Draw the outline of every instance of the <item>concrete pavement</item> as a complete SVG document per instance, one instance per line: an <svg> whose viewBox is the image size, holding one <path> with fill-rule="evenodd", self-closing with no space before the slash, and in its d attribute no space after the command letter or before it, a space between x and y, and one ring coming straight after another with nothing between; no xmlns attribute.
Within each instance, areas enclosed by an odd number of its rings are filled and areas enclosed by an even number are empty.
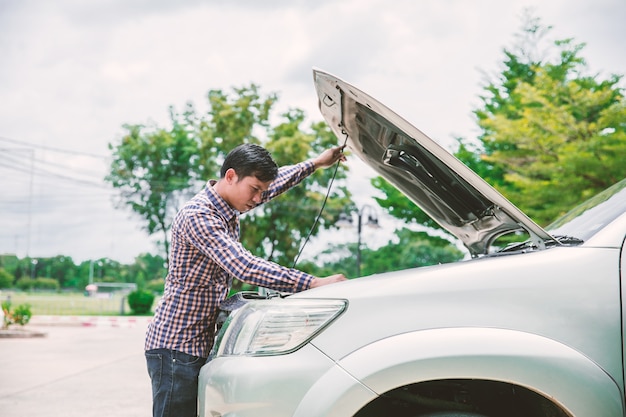
<svg viewBox="0 0 626 417"><path fill-rule="evenodd" d="M0 417L36 416L41 417L136 417L151 416L151 391L143 351L144 334L148 322L147 318L130 319L122 317L120 321L91 319L88 323L82 320L72 324L57 323L53 325L35 320L25 328L43 333L45 337L13 338L0 338Z"/></svg>

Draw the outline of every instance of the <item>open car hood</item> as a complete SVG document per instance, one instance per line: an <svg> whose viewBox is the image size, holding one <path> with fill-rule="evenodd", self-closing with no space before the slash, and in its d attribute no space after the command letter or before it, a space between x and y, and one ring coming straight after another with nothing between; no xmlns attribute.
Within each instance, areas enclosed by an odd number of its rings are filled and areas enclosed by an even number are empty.
<svg viewBox="0 0 626 417"><path fill-rule="evenodd" d="M462 241L473 257L488 254L491 243L502 234L522 230L526 231L537 248L545 248L546 241L555 241L551 236L459 160L423 133L378 101L346 82L321 70L314 69L314 80L322 115L341 142L345 140L348 148L381 176L400 190L438 223Z"/></svg>

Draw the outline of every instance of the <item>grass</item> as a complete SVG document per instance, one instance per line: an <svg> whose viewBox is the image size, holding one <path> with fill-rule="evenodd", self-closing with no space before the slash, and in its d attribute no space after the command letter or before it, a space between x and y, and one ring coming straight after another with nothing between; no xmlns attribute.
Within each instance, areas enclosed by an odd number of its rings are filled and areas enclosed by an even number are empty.
<svg viewBox="0 0 626 417"><path fill-rule="evenodd" d="M12 292L2 291L0 294L0 300L5 301L9 296L13 307L23 304L30 304L32 315L85 315L90 316L113 315L128 315L131 311L127 301L126 296L120 293L114 293L107 296L88 297L81 293L57 293L35 292L31 293L25 292Z"/></svg>

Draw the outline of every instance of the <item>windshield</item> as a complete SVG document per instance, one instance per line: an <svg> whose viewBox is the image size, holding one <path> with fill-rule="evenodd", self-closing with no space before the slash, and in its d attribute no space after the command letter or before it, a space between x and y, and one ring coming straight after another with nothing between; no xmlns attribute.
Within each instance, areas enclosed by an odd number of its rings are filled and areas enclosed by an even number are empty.
<svg viewBox="0 0 626 417"><path fill-rule="evenodd" d="M596 233L623 213L626 207L626 179L624 179L609 188L593 197L569 212L547 227L546 229L552 236L571 236L586 241Z"/></svg>

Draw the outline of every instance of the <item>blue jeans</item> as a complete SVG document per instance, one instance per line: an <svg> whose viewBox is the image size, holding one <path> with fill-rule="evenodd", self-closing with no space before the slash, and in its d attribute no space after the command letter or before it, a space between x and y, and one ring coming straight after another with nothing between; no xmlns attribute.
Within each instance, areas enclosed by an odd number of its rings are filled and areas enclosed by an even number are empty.
<svg viewBox="0 0 626 417"><path fill-rule="evenodd" d="M201 368L205 363L207 359L186 354L178 351L166 349L154 349L145 352L148 372L152 383L153 407L153 417L197 417L197 402L198 376Z"/></svg>

